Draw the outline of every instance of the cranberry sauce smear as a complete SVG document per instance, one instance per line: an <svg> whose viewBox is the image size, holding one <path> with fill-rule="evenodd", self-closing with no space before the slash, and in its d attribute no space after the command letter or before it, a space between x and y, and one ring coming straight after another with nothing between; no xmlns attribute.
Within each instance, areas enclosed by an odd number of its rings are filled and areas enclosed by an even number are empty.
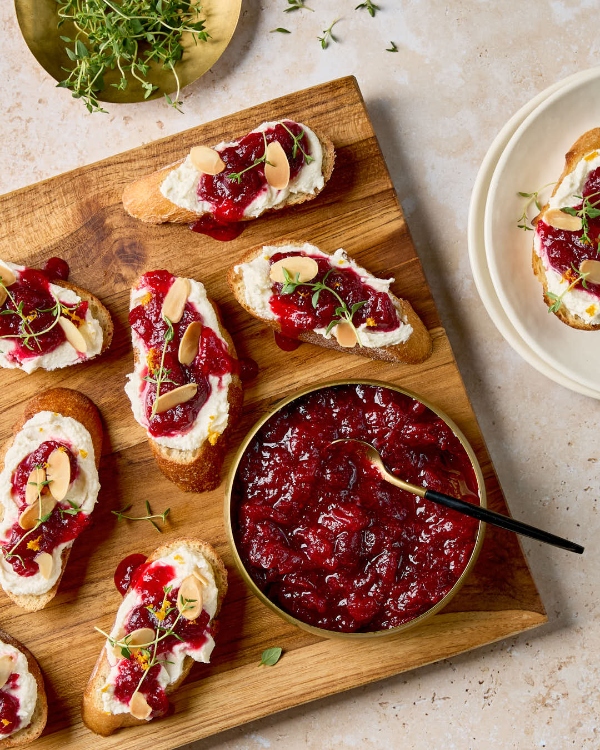
<svg viewBox="0 0 600 750"><path fill-rule="evenodd" d="M379 292L361 281L360 276L351 268L332 267L329 259L304 253L276 253L270 259L271 265L284 258L296 255L300 255L313 258L318 264L318 274L307 284L313 284L323 281L329 272L325 283L343 299L349 309L356 303L365 302L356 312L353 317L353 322L356 327L365 324L373 331L385 332L397 329L400 323L396 309L386 293ZM339 316L335 312L340 305L339 301L329 290L321 290L316 307L312 306L313 292L309 285L298 286L292 294L281 294L282 284L275 282L270 300L270 307L280 322L282 335L295 339L301 332L318 328L326 328L331 321Z"/></svg>
<svg viewBox="0 0 600 750"><path fill-rule="evenodd" d="M192 232L203 234L219 241L231 241L240 236L246 226L244 222L226 223L218 221L210 214L207 214L200 219L189 225Z"/></svg>
<svg viewBox="0 0 600 750"><path fill-rule="evenodd" d="M11 529L7 541L2 544L2 552L17 574L26 577L36 574L39 568L35 558L40 552L52 553L57 546L75 540L89 523L90 515L80 511L76 514L61 512L72 508L67 501L69 492L65 500L56 505L49 518L41 524L31 533L21 528L17 521ZM71 483L76 479L79 471L77 460L68 445L55 441L46 441L22 460L13 473L11 480L13 494L21 512L26 508L25 491L30 473L37 466L43 466L52 452L61 446L68 454L71 468Z"/></svg>
<svg viewBox="0 0 600 750"><path fill-rule="evenodd" d="M339 438L358 438L372 443L381 453L386 464L396 475L413 483L479 503L476 475L461 442L440 418L420 402L389 389L368 385L350 385L326 388L306 395L274 415L253 438L240 462L233 491L232 520L236 542L246 569L265 595L296 618L314 626L340 632L375 631L396 627L426 612L449 592L464 570L474 548L479 522L411 495L384 482L356 443L329 444Z"/></svg>
<svg viewBox="0 0 600 750"><path fill-rule="evenodd" d="M600 233L600 217L588 218L588 235L591 243L587 243L582 240L583 230L572 232L552 227L542 221L538 222L536 230L539 236L542 246L546 251L551 267L570 281L574 281L577 275L573 268L578 269L582 261L588 259L596 260L600 259L599 251ZM591 203L594 207L600 207L600 167L591 171L587 177L582 194L584 198L589 198ZM586 291L600 297L600 284L586 282ZM581 280L574 288L582 288ZM581 209L582 203L574 207L577 210Z"/></svg>
<svg viewBox="0 0 600 750"><path fill-rule="evenodd" d="M175 577L175 571L172 565L158 562L140 564L134 572L131 587L141 598L142 602L132 610L125 623L125 632L129 633L139 628L147 627L155 630L159 627L173 630L174 634L163 639L158 643L156 656L163 655L163 662L176 645L185 644L191 649L198 649L205 643L210 631L208 613L204 609L195 621L181 618L176 623L178 612L175 606L180 589L173 588L167 595L165 589ZM114 694L116 699L128 705L131 697L144 673L143 667L133 655L129 658L122 659L119 663L118 673L114 685ZM140 689L152 709L154 716L164 714L168 708L168 700L165 692L158 681L161 665L155 665L148 672ZM168 608L173 608L168 614L162 615ZM165 607L165 598L168 603Z"/></svg>
<svg viewBox="0 0 600 750"><path fill-rule="evenodd" d="M211 212L218 221L225 223L237 222L243 219L245 209L268 188L264 172L264 162L252 167L242 174L239 181L231 179L231 174L236 174L252 166L255 161L262 158L265 152L265 138L267 144L278 140L286 154L290 167L290 182L298 175L304 163L304 156L301 149L310 157L310 145L305 133L300 140L294 157L294 139L287 129L296 136L304 131L299 124L291 121L285 121L285 126L279 123L263 132L252 132L233 145L218 152L225 165L225 170L214 176L202 174L198 185L197 194L199 199L210 203L212 207Z"/></svg>
<svg viewBox="0 0 600 750"><path fill-rule="evenodd" d="M133 575L139 566L146 562L147 556L139 553L134 553L122 559L115 570L114 579L115 586L121 595L125 595L131 583Z"/></svg>
<svg viewBox="0 0 600 750"><path fill-rule="evenodd" d="M20 727L20 721L18 713L20 707L20 703L18 698L4 690L0 690L0 737L13 733ZM9 682L6 683L6 687L16 687L16 681L12 681L14 674L9 677Z"/></svg>
<svg viewBox="0 0 600 750"><path fill-rule="evenodd" d="M188 300L181 321L173 325L175 337L167 344L163 365L164 369L169 371L168 380L162 383L160 393L165 393L187 383L196 383L198 387L196 396L189 401L152 417L152 407L156 397L156 383L149 381L145 392L145 414L150 434L155 437L184 434L192 428L199 412L210 396L211 388L209 375L221 377L237 370L237 362L228 353L226 346L214 330L205 325L201 315ZM130 311L129 318L130 325L142 340L147 350L148 377L154 377L160 366L167 325L161 313L163 301L176 277L164 269L145 273L140 282L141 287L148 289L151 296L144 304L139 304ZM189 367L178 361L179 344L189 324L197 320L203 324L198 355Z"/></svg>
<svg viewBox="0 0 600 750"><path fill-rule="evenodd" d="M47 260L42 269L42 271L48 279L53 280L67 281L70 271L69 265L65 260L58 257L52 257Z"/></svg>

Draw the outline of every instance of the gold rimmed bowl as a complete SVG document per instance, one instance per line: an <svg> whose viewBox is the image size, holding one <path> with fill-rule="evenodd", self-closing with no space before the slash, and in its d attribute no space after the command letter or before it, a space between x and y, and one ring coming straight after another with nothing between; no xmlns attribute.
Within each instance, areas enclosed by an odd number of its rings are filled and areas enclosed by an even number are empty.
<svg viewBox="0 0 600 750"><path fill-rule="evenodd" d="M427 484L485 508L486 502L484 480L475 454L456 424L429 401L394 385L370 380L334 381L307 388L283 400L252 427L235 456L226 487L225 522L236 566L251 591L268 607L290 623L321 637L353 639L392 636L418 625L444 608L459 590L474 565L482 545L484 524L387 484L354 442L331 443L342 438L357 438L375 444L393 473L417 484Z"/></svg>
<svg viewBox="0 0 600 750"><path fill-rule="evenodd" d="M58 5L56 0L15 0L16 13L21 32L31 52L42 67L57 81L64 81L73 65L66 52L66 45L61 36L75 37L76 33L71 22L58 27ZM175 66L181 89L205 74L219 59L231 40L239 19L242 0L204 0L201 14L206 20L206 30L211 36L208 40L195 42L191 34L183 33L181 40L184 51L181 59ZM147 80L157 88L149 98L140 81L127 73L127 87L121 90L110 84L118 84L121 76L118 70L108 71L104 77L104 89L96 94L98 100L111 103L133 103L173 93L178 87L173 71L163 68L160 63L151 62Z"/></svg>

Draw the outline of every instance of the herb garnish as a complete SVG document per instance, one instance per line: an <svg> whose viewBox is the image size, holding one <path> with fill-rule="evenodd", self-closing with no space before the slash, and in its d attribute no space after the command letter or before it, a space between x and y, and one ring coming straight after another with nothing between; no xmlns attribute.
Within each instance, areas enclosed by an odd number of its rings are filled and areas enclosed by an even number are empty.
<svg viewBox="0 0 600 750"><path fill-rule="evenodd" d="M309 10L313 13L315 11L304 4L306 0L287 0L289 7L284 9L284 12L288 13L296 10L303 9Z"/></svg>
<svg viewBox="0 0 600 750"><path fill-rule="evenodd" d="M337 38L333 34L332 30L334 26L338 23L340 19L336 19L327 29L323 30L323 37L316 37L321 43L322 49L326 49L329 45L330 42L338 42Z"/></svg>
<svg viewBox="0 0 600 750"><path fill-rule="evenodd" d="M564 213L580 218L582 222L582 232L581 241L585 244L593 244L588 234L589 226L589 219L600 216L600 208L596 207L600 204L600 198L594 204L589 199L600 195L600 190L584 198L581 196L573 196L578 200L582 201L581 208L577 209L573 207L562 207L560 210ZM597 248L597 252L600 252L600 249Z"/></svg>
<svg viewBox="0 0 600 750"><path fill-rule="evenodd" d="M164 524L170 512L170 508L168 508L160 514L153 514L151 507L148 500L146 500L146 505L147 515L138 517L133 517L125 514L132 508L132 503L117 511L111 511L119 520L124 519L133 521L144 520L148 520L159 533L163 533L161 529L153 519L161 519Z"/></svg>
<svg viewBox="0 0 600 750"><path fill-rule="evenodd" d="M527 199L521 216L517 220L517 227L526 231L532 231L533 227L528 215L529 209L534 203L539 213L542 209L542 207L539 196L542 191L556 183L552 182L547 184L535 191L528 193L519 191L518 195L523 198Z"/></svg>
<svg viewBox="0 0 600 750"><path fill-rule="evenodd" d="M261 657L260 666L274 666L278 662L281 657L283 650L281 647L272 647L263 651Z"/></svg>
<svg viewBox="0 0 600 750"><path fill-rule="evenodd" d="M36 519L34 527L25 533L5 555L5 559L9 560L13 557L17 557L24 566L24 560L18 555L14 554L15 550L21 545L23 541L39 528L40 525L48 520L52 514L52 510L46 514L42 516L42 496L43 488L49 485L52 480L45 480L41 482L29 482L27 483L37 487L37 497L33 503L38 503L40 517ZM40 470L44 467L40 465L35 465L32 470Z"/></svg>
<svg viewBox="0 0 600 750"><path fill-rule="evenodd" d="M83 508L72 501L67 499L66 502L69 504L70 508L59 508L60 515L76 515L80 512L83 512Z"/></svg>
<svg viewBox="0 0 600 750"><path fill-rule="evenodd" d="M322 281L314 282L299 282L299 273L297 273L294 280L288 271L285 267L282 269L285 282L282 287L281 294L290 294L294 292L298 286L304 286L308 287L313 291L312 300L312 306L316 309L321 291L328 291L335 297L340 304L335 310L335 314L337 317L331 320L326 329L325 334L329 334L334 327L342 322L346 322L350 324L357 338L357 343L361 346L359 334L353 322L353 318L357 311L363 306L367 304L367 300L365 300L355 303L349 309L346 303L334 289L326 284L327 279L334 269L330 269L325 275Z"/></svg>
<svg viewBox="0 0 600 750"><path fill-rule="evenodd" d="M561 308L564 295L575 287L580 280L583 286L586 290L587 286L586 280L589 273L583 273L572 264L571 267L575 273L576 277L559 296L551 292L547 292L547 297L554 303L548 307L548 313L556 313Z"/></svg>
<svg viewBox="0 0 600 750"><path fill-rule="evenodd" d="M356 6L355 10L362 9L366 9L373 18L375 15L377 10L380 10L379 6L378 6L370 0L366 0L366 1Z"/></svg>
<svg viewBox="0 0 600 750"><path fill-rule="evenodd" d="M269 162L267 161L267 157L266 153L267 149L267 145L266 136L263 131L264 148L264 152L262 157L255 159L253 163L248 167L244 169L237 173L232 173L226 176L228 179L235 182L240 183L242 175L262 163L269 164L270 166L274 166Z"/></svg>
<svg viewBox="0 0 600 750"><path fill-rule="evenodd" d="M390 48L386 48L385 52L386 51L391 52L397 52L399 51L397 45L394 43L396 42L391 41L390 44L391 45Z"/></svg>
<svg viewBox="0 0 600 750"><path fill-rule="evenodd" d="M168 344L174 339L174 330L173 325L169 318L163 315L163 318L167 325L159 367L151 370L143 379L150 383L156 384L156 393L151 412L151 418L155 416L159 397L162 384L167 383L176 384L169 377L171 370L164 367L164 361Z"/></svg>
<svg viewBox="0 0 600 750"><path fill-rule="evenodd" d="M301 139L306 135L303 129L298 136L294 135L292 131L282 121L278 124L281 124L293 139L292 158L295 158L299 148L304 158L304 162L308 164L315 160L314 158L307 154L304 150L300 144Z"/></svg>
<svg viewBox="0 0 600 750"><path fill-rule="evenodd" d="M292 32L287 29L282 27L278 27L278 28L273 29L269 32L272 33L273 33L277 32L287 34L292 34L290 33Z"/></svg>
<svg viewBox="0 0 600 750"><path fill-rule="evenodd" d="M147 98L158 88L146 79L152 60L161 63L162 67L173 72L176 88L174 101L165 93L166 101L175 108L179 108L180 81L175 68L184 53L181 38L184 31L192 34L194 41L207 41L210 36L205 29L205 19L200 18L201 6L199 0L118 0L55 0L58 4L59 27L70 20L76 28L75 39L62 35L61 40L67 44L66 51L74 66L72 70L64 69L69 75L57 85L71 90L74 98L81 98L89 112L107 112L98 104L98 93L104 89L104 74L118 68L121 77L118 83L110 84L119 90L124 90L128 84L126 72L139 81Z"/></svg>

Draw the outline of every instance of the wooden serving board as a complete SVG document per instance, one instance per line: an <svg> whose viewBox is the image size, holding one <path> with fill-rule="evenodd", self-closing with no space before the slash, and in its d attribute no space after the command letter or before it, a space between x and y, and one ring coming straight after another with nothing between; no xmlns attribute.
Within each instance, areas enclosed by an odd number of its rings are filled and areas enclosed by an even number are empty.
<svg viewBox="0 0 600 750"><path fill-rule="evenodd" d="M298 92L0 197L0 258L40 267L50 255L65 257L71 268L71 280L99 296L114 316L115 336L110 351L99 360L52 373L0 372L0 439L8 438L26 400L43 389L59 385L79 389L95 401L107 428L100 472L102 486L92 528L76 541L58 595L45 610L31 615L20 610L0 592L0 626L25 643L37 657L44 672L49 695L49 724L36 745L41 748L171 748L289 707L439 660L542 624L547 617L515 535L489 527L477 566L450 606L420 627L392 640L350 641L322 640L286 624L249 593L233 566L223 524L223 487L202 495L183 493L159 474L142 430L134 420L123 387L132 363L128 317L129 287L143 271L160 268L201 280L220 307L239 354L257 360L260 375L246 389L243 417L235 427L222 477L226 475L235 449L256 419L283 397L308 384L343 378L369 378L399 384L433 401L457 422L477 453L485 477L490 508L507 514L505 502L413 245L355 78L348 77ZM81 725L81 695L104 640L92 628L109 629L121 598L111 582L117 562L132 551L150 553L158 544L181 535L196 535L214 544L230 570L230 590L222 611L220 631L212 665L197 665L174 699L174 715L146 726L123 730L107 739L98 738ZM305 345L290 354L277 349L270 331L249 317L235 302L225 282L225 271L251 246L290 237L309 240L328 252L341 247L376 275L397 278L392 291L408 299L430 329L434 342L434 355L420 366L394 365ZM286 117L306 123L331 136L338 153L333 177L318 200L250 222L240 238L225 244L191 232L186 226L148 226L129 218L119 200L125 183L183 157L191 146L235 139L262 122ZM142 513L147 498L156 512L171 507L170 521L161 536L148 523L119 521L110 512L128 503ZM274 668L258 668L262 650L275 645L283 647L285 655Z"/></svg>

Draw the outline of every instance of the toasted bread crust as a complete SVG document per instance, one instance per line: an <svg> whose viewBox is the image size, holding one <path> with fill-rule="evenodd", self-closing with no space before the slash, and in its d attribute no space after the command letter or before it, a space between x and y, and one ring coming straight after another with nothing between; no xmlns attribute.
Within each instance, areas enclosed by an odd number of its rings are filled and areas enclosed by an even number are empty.
<svg viewBox="0 0 600 750"><path fill-rule="evenodd" d="M80 392L66 388L54 388L42 392L27 402L22 416L13 429L13 437L3 445L0 451L0 471L4 470L4 461L6 453L12 444L16 436L28 420L41 411L51 411L76 420L82 424L90 434L94 448L95 468L99 468L102 449L103 429L101 419L97 408L89 398ZM16 594L5 590L6 595L19 606L28 611L37 611L45 607L56 595L70 555L71 546L62 550L61 559L61 572L54 586L43 594L38 595L26 594Z"/></svg>
<svg viewBox="0 0 600 750"><path fill-rule="evenodd" d="M82 716L84 724L95 733L104 736L109 736L120 728L148 724L146 720L137 719L128 713L116 714L106 713L103 709L100 691L107 679L110 668L105 648L103 647L83 695ZM217 608L211 624L214 633L218 628L218 615L227 590L227 572L221 559L212 546L200 540L180 538L163 545L155 550L147 559L151 562L169 554L170 551L182 545L198 550L204 555L212 568L218 592ZM182 674L177 681L167 686L166 691L167 695L173 694L188 675L194 663L193 659L188 656L184 659Z"/></svg>
<svg viewBox="0 0 600 750"><path fill-rule="evenodd" d="M188 210L177 206L162 195L160 188L168 173L180 166L184 159L177 162L141 178L125 187L122 198L124 208L132 217L148 223L156 224L165 223L191 223L199 219L204 214L192 212ZM330 178L333 170L335 158L335 152L333 144L328 137L315 131L311 128L319 140L323 151L322 171L325 185ZM313 199L320 193L322 189L309 194L305 193L290 194L286 201L265 212L282 209L293 205L297 205ZM248 221L258 217L248 217L241 220Z"/></svg>
<svg viewBox="0 0 600 750"><path fill-rule="evenodd" d="M426 360L432 353L432 342L428 331L408 301L396 297L390 292L390 298L402 318L412 326L413 332L407 341L403 343L384 347L366 347L356 346L351 349L341 347L333 336L328 339L312 331L306 331L299 334L298 340L342 352L357 354L371 359L408 364L417 364ZM259 315L247 304L242 275L236 270L237 266L250 261L262 253L262 245L248 251L237 264L229 269L227 279L229 285L238 302L249 314L265 323L276 331L281 332L281 324L276 320L267 320ZM305 245L305 240L287 240L271 244L271 246Z"/></svg>
<svg viewBox="0 0 600 750"><path fill-rule="evenodd" d="M36 681L37 687L37 700L30 723L7 738L0 740L0 750L16 747L23 746L32 742L39 737L45 727L47 719L48 706L43 677L37 661L30 651L19 641L0 629L0 641L9 644L23 653L27 660L29 670Z"/></svg>

